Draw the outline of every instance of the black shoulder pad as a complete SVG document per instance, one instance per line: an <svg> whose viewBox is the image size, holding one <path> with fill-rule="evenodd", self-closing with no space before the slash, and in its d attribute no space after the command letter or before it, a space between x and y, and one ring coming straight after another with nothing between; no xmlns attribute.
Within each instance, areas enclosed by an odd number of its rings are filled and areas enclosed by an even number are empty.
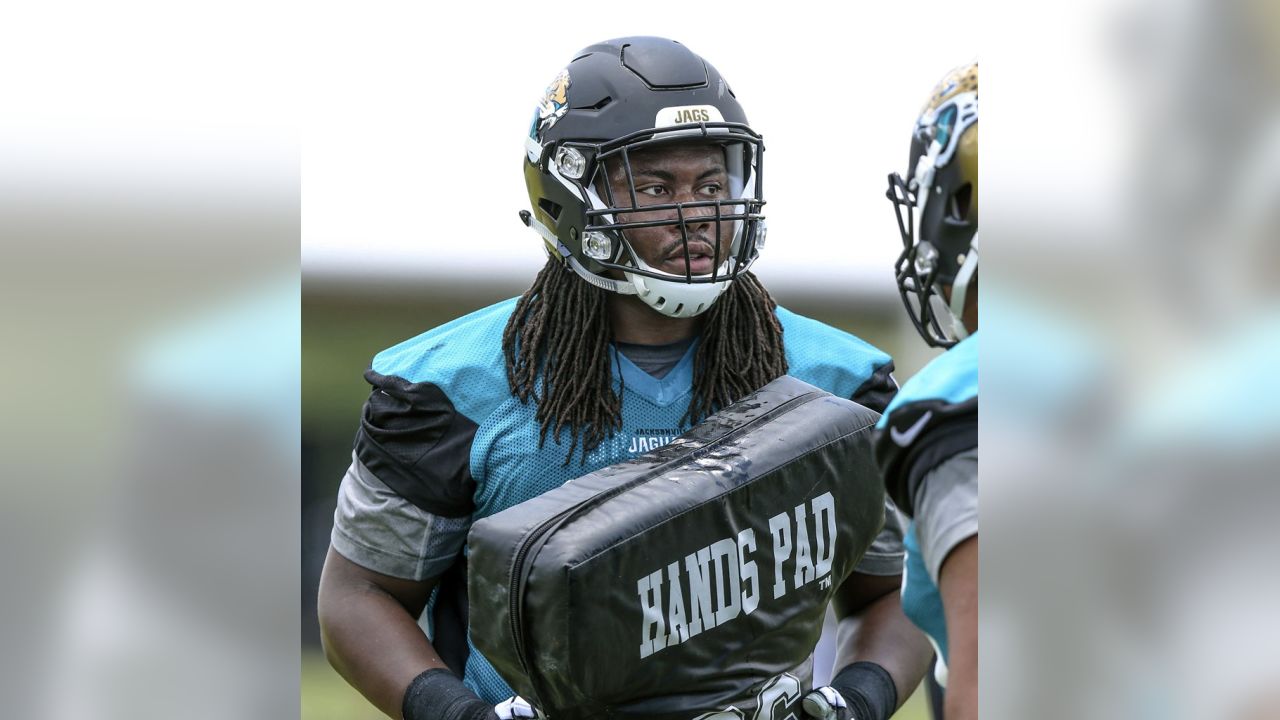
<svg viewBox="0 0 1280 720"><path fill-rule="evenodd" d="M896 381L892 376L894 369L894 364L891 360L875 369L872 374L854 393L850 399L878 413L882 414L899 389Z"/></svg>
<svg viewBox="0 0 1280 720"><path fill-rule="evenodd" d="M897 506L908 516L913 516L916 491L925 474L952 456L978 446L978 400L976 396L958 404L939 399L906 404L894 409L887 427L877 429L874 440L876 459L888 493Z"/></svg>
<svg viewBox="0 0 1280 720"><path fill-rule="evenodd" d="M374 388L364 408L354 444L356 456L376 477L417 507L443 517L461 517L473 513L475 485L469 466L471 446L478 426L458 412L442 390L431 383L412 383L398 377L383 375L368 369L364 377Z"/></svg>

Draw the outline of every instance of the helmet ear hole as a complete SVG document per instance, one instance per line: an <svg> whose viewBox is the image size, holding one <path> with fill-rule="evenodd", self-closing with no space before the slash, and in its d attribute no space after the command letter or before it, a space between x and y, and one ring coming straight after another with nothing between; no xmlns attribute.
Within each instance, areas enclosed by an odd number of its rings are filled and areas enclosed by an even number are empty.
<svg viewBox="0 0 1280 720"><path fill-rule="evenodd" d="M538 201L539 208L549 216L553 220L558 220L562 210L562 206L546 198L540 198Z"/></svg>
<svg viewBox="0 0 1280 720"><path fill-rule="evenodd" d="M951 219L963 222L967 220L970 214L972 193L972 183L965 183L951 195L947 208L947 214Z"/></svg>

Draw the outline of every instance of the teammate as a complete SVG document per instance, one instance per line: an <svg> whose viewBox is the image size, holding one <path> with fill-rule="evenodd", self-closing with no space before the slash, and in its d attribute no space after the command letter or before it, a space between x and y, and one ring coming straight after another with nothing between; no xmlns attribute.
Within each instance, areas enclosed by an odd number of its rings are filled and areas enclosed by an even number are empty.
<svg viewBox="0 0 1280 720"><path fill-rule="evenodd" d="M950 348L910 379L893 399L877 424L876 452L888 493L902 510L913 518L906 537L907 556L902 594L903 610L927 634L937 653L935 678L946 689L945 716L950 720L977 719L977 356L978 176L978 67L976 63L950 71L930 94L918 118L911 141L907 179L891 173L887 195L893 204L904 246L895 266L896 281L911 320L928 345ZM827 720L847 717L847 688L854 671L846 666L825 686L805 697L806 713ZM837 656L837 668L848 662Z"/></svg>
<svg viewBox="0 0 1280 720"><path fill-rule="evenodd" d="M386 714L407 718L491 718L511 689L469 642L467 609L465 540L470 523L541 494L577 477L666 443L711 413L785 373L881 411L896 390L890 357L857 338L778 307L749 270L764 243L762 143L722 76L701 58L669 39L638 37L603 42L580 51L545 92L529 127L523 167L533 209L520 216L544 241L549 259L525 294L461 318L377 354L365 378L373 385L355 441L352 464L344 478L319 596L319 616L327 654L337 670ZM929 650L900 609L901 527L888 504L885 528L840 592L842 612L861 619L859 698L886 718L924 672ZM430 621L427 636L415 624L425 610Z"/></svg>
<svg viewBox="0 0 1280 720"><path fill-rule="evenodd" d="M917 123L912 140L907 180L890 175L888 197L893 202L905 248L896 264L897 281L911 320L928 344L950 348L907 382L877 424L876 451L887 489L900 508L913 518L905 540L908 551L902 600L905 612L933 641L937 655L935 678L946 689L945 716L950 720L977 719L978 523L978 68L976 63L949 72L931 93Z"/></svg>

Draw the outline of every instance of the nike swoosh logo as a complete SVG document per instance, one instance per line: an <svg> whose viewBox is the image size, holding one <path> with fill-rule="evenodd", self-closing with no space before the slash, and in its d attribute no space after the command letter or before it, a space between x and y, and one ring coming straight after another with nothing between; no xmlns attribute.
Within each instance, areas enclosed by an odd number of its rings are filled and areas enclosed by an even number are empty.
<svg viewBox="0 0 1280 720"><path fill-rule="evenodd" d="M905 447L909 445L918 435L924 428L933 415L931 409L923 415L911 426L904 432L900 432L897 428L890 426L890 435L893 441L900 446Z"/></svg>

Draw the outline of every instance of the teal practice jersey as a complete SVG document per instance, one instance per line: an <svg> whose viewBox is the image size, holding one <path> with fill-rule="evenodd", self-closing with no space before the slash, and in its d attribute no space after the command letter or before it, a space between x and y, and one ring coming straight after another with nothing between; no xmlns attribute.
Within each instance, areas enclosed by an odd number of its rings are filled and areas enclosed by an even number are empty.
<svg viewBox="0 0 1280 720"><path fill-rule="evenodd" d="M523 403L510 392L502 346L503 331L517 301L512 299L472 313L378 353L365 377L373 386L355 442L356 462L407 501L430 514L440 526L464 534L470 523L531 499L573 479L665 444L690 428L684 420L691 398L696 340L664 378L652 377L610 346L614 388L622 396L622 427L583 457L580 446L568 464L569 432L556 437L553 430L542 443L534 402ZM849 334L778 307L790 375L881 412L896 391L891 360L885 353ZM465 617L465 546L447 572L430 574L442 578L431 608L434 642L443 659L485 700L494 703L512 695L511 690L464 635L452 636L449 625L465 627L481 619Z"/></svg>

